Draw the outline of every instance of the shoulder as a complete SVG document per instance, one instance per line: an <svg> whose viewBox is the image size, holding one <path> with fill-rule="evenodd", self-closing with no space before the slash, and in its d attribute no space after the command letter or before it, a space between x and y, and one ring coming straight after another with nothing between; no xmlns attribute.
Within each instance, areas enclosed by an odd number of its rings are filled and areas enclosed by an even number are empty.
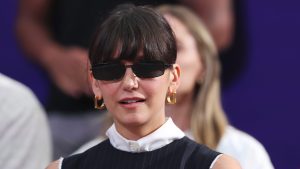
<svg viewBox="0 0 300 169"><path fill-rule="evenodd" d="M264 147L263 146L260 142L250 135L246 133L231 126L229 126L228 128L227 126L226 132L222 138L217 148L217 150L227 153L238 153L242 152L253 153L257 153L257 151L265 151Z"/></svg>
<svg viewBox="0 0 300 169"><path fill-rule="evenodd" d="M223 154L221 155L220 155L218 159L217 158L214 164L213 163L212 169L242 169L238 162L233 158L227 155Z"/></svg>
<svg viewBox="0 0 300 169"><path fill-rule="evenodd" d="M187 149L189 149L189 148L193 150L193 154L195 155L202 156L211 156L213 159L220 154L220 153L213 150L209 148L205 145L201 144L198 143L193 140L190 139L186 137L185 136L184 141L185 141L187 145Z"/></svg>
<svg viewBox="0 0 300 169"><path fill-rule="evenodd" d="M213 150L202 144L199 144L189 139L185 139L187 143L186 149L183 156L183 161L187 161L185 166L187 167L185 168L208 168L212 165L215 160L220 154L220 153Z"/></svg>
<svg viewBox="0 0 300 169"><path fill-rule="evenodd" d="M30 131L27 137L32 136L32 139L38 133L42 135L49 132L47 122L46 113L42 107L42 106L32 91L32 90L23 84L0 73L0 100L1 104L0 109L0 118L2 125L6 125L10 127L11 131L26 132ZM31 130L36 131L40 132L31 132Z"/></svg>
<svg viewBox="0 0 300 169"><path fill-rule="evenodd" d="M97 145L106 139L105 137L101 136L88 142L83 145L72 154L77 154L82 153L91 148Z"/></svg>
<svg viewBox="0 0 300 169"><path fill-rule="evenodd" d="M62 164L62 168L71 169L82 168L86 168L81 166L84 166L89 165L93 163L92 159L93 160L95 156L101 158L101 156L105 156L105 154L110 147L110 144L108 139L105 140L95 146L90 148L84 152L82 153L72 155L63 159Z"/></svg>
<svg viewBox="0 0 300 169"><path fill-rule="evenodd" d="M37 112L41 112L45 114L45 113L40 103L34 94L32 90L25 85L0 73L0 100L2 104L6 106L0 106L0 111L5 111L14 112L7 118L16 118L12 116L18 116L18 115L22 116L27 115L37 114Z"/></svg>
<svg viewBox="0 0 300 169"><path fill-rule="evenodd" d="M53 162L48 165L46 169L60 169L60 160L57 160Z"/></svg>
<svg viewBox="0 0 300 169"><path fill-rule="evenodd" d="M12 95L23 96L24 99L24 94L27 98L27 96L34 97L33 92L25 85L15 80L4 75L0 73L0 85L1 95L14 96Z"/></svg>
<svg viewBox="0 0 300 169"><path fill-rule="evenodd" d="M3 159L8 159L9 162L4 164L1 168L9 168L14 165L10 164L12 161L15 164L22 164L22 168L40 168L44 167L51 162L52 150L49 126L48 126L46 113L32 91L26 86L21 83L10 78L0 73L0 123L1 129L5 129L6 133L1 135L1 145L6 145L1 147L1 152L8 152L3 154ZM27 133L25 134L19 134L21 133Z"/></svg>
<svg viewBox="0 0 300 169"><path fill-rule="evenodd" d="M270 158L267 152L264 147L260 142L250 135L246 133L231 126L230 126L228 127L227 127L226 131L219 144L217 148L217 150L226 154L230 155L235 158L240 162L243 167L246 166L253 166L248 168L261 168L258 166L265 166L265 168L273 168L272 165ZM247 160L249 159L253 159L251 161Z"/></svg>

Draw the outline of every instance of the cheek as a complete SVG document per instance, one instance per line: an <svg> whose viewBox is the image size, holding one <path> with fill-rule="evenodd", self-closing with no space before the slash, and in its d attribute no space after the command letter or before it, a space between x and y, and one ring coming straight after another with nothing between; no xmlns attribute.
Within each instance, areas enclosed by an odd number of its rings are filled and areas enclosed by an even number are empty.
<svg viewBox="0 0 300 169"><path fill-rule="evenodd" d="M179 40L177 41L181 42L181 48L179 49L177 55L178 53L177 61L180 66L182 66L183 71L182 69L183 75L185 71L196 72L200 70L201 61L200 56L198 49L196 39L195 41L194 37L189 33L184 34L187 36L183 37Z"/></svg>
<svg viewBox="0 0 300 169"><path fill-rule="evenodd" d="M168 82L165 81L156 80L146 83L141 82L141 85L145 93L146 91L147 95L157 95L159 93L166 93L167 91L166 83Z"/></svg>
<svg viewBox="0 0 300 169"><path fill-rule="evenodd" d="M113 96L116 96L118 89L118 84L103 84L103 83L99 85L99 87L102 93L103 99L105 100L105 104L109 104L113 98Z"/></svg>
<svg viewBox="0 0 300 169"><path fill-rule="evenodd" d="M149 100L149 104L157 104L157 102L158 102L164 103L165 98L168 91L169 82L167 80L163 80L158 78L159 79L152 79L151 82L141 82L140 86L145 94Z"/></svg>
<svg viewBox="0 0 300 169"><path fill-rule="evenodd" d="M203 69L202 62L199 55L198 55L197 51L190 50L188 51L179 52L178 55L177 63L181 66L181 72L182 76L180 77L184 78L188 77L189 78L193 78L199 74Z"/></svg>
<svg viewBox="0 0 300 169"><path fill-rule="evenodd" d="M194 89L194 86L196 82L199 77L198 77L203 69L201 61L197 51L190 49L191 50L186 50L178 53L178 57L177 62L181 67L181 83L179 87L178 92L185 91L189 92Z"/></svg>

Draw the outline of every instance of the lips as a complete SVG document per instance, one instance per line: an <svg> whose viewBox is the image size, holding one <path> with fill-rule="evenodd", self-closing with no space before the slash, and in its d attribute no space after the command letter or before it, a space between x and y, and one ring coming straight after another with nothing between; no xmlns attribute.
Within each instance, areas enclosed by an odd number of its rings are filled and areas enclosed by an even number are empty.
<svg viewBox="0 0 300 169"><path fill-rule="evenodd" d="M122 104L126 105L131 104L143 102L145 102L145 99L141 98L125 98L121 100L120 99L119 103Z"/></svg>

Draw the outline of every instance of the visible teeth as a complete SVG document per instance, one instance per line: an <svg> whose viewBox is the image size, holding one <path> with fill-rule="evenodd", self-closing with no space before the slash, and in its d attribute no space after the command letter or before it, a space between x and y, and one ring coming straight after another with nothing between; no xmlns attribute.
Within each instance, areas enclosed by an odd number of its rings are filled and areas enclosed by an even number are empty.
<svg viewBox="0 0 300 169"><path fill-rule="evenodd" d="M138 101L136 100L128 100L124 101L124 103L134 103Z"/></svg>

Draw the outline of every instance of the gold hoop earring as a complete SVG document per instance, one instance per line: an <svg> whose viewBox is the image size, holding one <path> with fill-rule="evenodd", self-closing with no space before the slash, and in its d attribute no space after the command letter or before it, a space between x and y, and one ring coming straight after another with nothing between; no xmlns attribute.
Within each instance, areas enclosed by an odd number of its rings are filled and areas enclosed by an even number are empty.
<svg viewBox="0 0 300 169"><path fill-rule="evenodd" d="M166 100L168 104L175 104L176 102L176 92L171 92L169 93L168 94Z"/></svg>
<svg viewBox="0 0 300 169"><path fill-rule="evenodd" d="M101 100L99 96L95 96L94 101L94 108L97 109L104 109L105 107L105 105L103 100L102 98Z"/></svg>

